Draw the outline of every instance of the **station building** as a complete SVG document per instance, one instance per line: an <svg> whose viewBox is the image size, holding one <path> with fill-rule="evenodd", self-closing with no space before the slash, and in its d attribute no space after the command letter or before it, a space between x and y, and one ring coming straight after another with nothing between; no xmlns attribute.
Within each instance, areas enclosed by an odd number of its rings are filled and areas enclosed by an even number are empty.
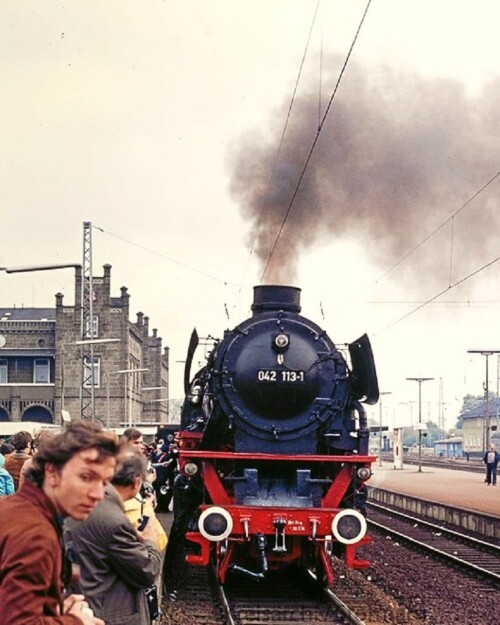
<svg viewBox="0 0 500 625"><path fill-rule="evenodd" d="M119 296L111 296L111 265L104 265L102 277L92 277L93 291L92 295L93 329L87 328L82 338L82 309L81 302L82 270L78 266L75 271L75 305L66 305L62 294L55 295L55 308L0 308L0 431L4 422L35 422L60 425L64 420L81 418L83 397L89 395L87 386L93 386L92 414L85 413L83 417L94 419L107 427L120 429L132 425L158 425L169 422L169 364L169 347L162 347L162 339L155 328L150 331L149 318L140 311L134 322L129 321L130 296L126 287L121 287ZM89 347L76 344L92 335L92 358L85 354ZM93 376L88 375L92 362Z"/></svg>
<svg viewBox="0 0 500 625"><path fill-rule="evenodd" d="M468 453L473 456L481 456L487 448L489 443L494 444L500 452L500 400L496 398L492 398L488 403L488 412L484 403L472 410L466 412L459 415L459 419L462 423L463 449L464 453Z"/></svg>
<svg viewBox="0 0 500 625"><path fill-rule="evenodd" d="M463 439L460 435L456 437L452 437L440 440L434 442L434 451L435 455L442 457L453 458L460 458L464 455L463 448Z"/></svg>

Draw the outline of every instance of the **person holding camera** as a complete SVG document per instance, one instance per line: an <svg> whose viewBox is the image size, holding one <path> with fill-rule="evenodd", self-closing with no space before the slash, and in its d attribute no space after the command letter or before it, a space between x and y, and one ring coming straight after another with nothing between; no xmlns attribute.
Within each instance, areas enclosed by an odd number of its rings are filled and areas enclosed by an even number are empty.
<svg viewBox="0 0 500 625"><path fill-rule="evenodd" d="M158 529L155 523L146 521L136 529L124 512L124 502L136 496L145 478L147 467L147 460L139 451L127 446L119 455L115 473L106 489L104 499L85 521L68 523L66 534L67 545L72 547L81 572L79 586L94 613L105 621L106 625L149 625L153 616L150 612L150 599L154 605L153 586L161 568L162 557L158 547Z"/></svg>
<svg viewBox="0 0 500 625"><path fill-rule="evenodd" d="M121 441L124 447L128 446L142 453L147 458L147 468L140 492L143 497L144 498L152 496L151 502L154 508L156 508L156 496L152 485L156 478L156 473L152 465L151 459L149 458L148 447L144 441L142 432L133 426L125 430L121 438Z"/></svg>
<svg viewBox="0 0 500 625"><path fill-rule="evenodd" d="M103 431L96 423L71 422L64 431L41 445L33 459L33 463L26 473L26 479L17 493L0 500L0 617L2 623L16 625L104 625L103 621L92 613L83 595L67 595L64 589L69 587L72 573L71 563L67 557L63 539L63 519L85 519L103 498L105 485L114 473L118 444L115 435Z"/></svg>

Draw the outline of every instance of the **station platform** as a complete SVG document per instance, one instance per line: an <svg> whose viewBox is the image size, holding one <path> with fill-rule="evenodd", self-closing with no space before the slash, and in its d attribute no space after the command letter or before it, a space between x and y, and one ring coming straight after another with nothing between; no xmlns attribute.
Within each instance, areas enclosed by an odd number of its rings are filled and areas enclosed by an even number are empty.
<svg viewBox="0 0 500 625"><path fill-rule="evenodd" d="M418 472L418 467L413 465L404 466L403 469L395 469L391 463L384 461L380 467L378 463L372 465L373 475L367 483L368 486L404 494L429 501L467 509L486 514L500 517L500 475L496 486L485 484L485 473L477 473L459 470L445 469L422 466L422 472Z"/></svg>

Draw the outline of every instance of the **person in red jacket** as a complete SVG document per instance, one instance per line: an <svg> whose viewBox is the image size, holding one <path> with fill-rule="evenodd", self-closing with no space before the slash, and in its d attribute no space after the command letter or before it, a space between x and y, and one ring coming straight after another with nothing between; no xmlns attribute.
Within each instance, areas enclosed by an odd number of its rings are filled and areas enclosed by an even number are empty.
<svg viewBox="0 0 500 625"><path fill-rule="evenodd" d="M97 424L89 422L73 422L61 433L42 444L33 459L33 465L27 472L25 482L16 494L0 500L0 602L1 622L14 625L104 625L104 621L95 617L81 594L64 597L64 586L71 581L71 565L64 554L63 531L63 518L86 519L104 495L104 488L114 474L118 444L115 435L103 431Z"/></svg>

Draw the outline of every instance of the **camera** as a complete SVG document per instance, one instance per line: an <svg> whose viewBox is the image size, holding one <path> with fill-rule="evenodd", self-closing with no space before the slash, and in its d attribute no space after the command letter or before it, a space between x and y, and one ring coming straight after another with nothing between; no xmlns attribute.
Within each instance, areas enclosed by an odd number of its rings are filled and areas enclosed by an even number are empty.
<svg viewBox="0 0 500 625"><path fill-rule="evenodd" d="M152 484L147 481L144 481L141 486L139 492L142 499L146 499L148 496L153 495L154 497L154 489L152 485Z"/></svg>

